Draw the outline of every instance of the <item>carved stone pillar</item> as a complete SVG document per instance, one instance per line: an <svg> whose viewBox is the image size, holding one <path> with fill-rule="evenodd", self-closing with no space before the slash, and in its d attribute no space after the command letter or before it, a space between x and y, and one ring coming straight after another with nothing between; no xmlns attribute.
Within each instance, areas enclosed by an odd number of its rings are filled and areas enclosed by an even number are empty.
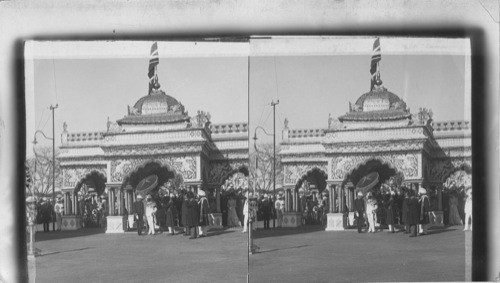
<svg viewBox="0 0 500 283"><path fill-rule="evenodd" d="M217 213L221 213L221 206L220 193L220 189L221 191L220 187L218 188L216 188L216 203Z"/></svg>
<svg viewBox="0 0 500 283"><path fill-rule="evenodd" d="M351 187L348 189L349 197L349 211L354 211L354 189L355 188Z"/></svg>
<svg viewBox="0 0 500 283"><path fill-rule="evenodd" d="M336 207L337 187L336 185L332 185L332 189L331 187L332 193L331 192L332 198L332 213L336 213L337 211Z"/></svg>
<svg viewBox="0 0 500 283"><path fill-rule="evenodd" d="M443 210L442 201L442 186L438 186L437 188L438 210L441 211Z"/></svg>
<svg viewBox="0 0 500 283"><path fill-rule="evenodd" d="M116 188L117 196L117 200L116 202L118 206L117 208L118 212L118 215L123 215L123 191L120 189Z"/></svg>
<svg viewBox="0 0 500 283"><path fill-rule="evenodd" d="M72 201L72 215L77 215L77 198L76 193L72 193L71 195Z"/></svg>
<svg viewBox="0 0 500 283"><path fill-rule="evenodd" d="M289 200L288 189L285 189L284 194L284 196L285 200L284 198L285 206L285 212L288 212L288 202Z"/></svg>
<svg viewBox="0 0 500 283"><path fill-rule="evenodd" d="M66 193L65 194L65 201L64 205L65 211L65 215L70 215L71 213L71 200L70 193L68 192Z"/></svg>
<svg viewBox="0 0 500 283"><path fill-rule="evenodd" d="M345 191L343 187L341 186L339 186L339 192L340 190L339 196L340 200L339 201L339 211L340 213L344 213L345 201Z"/></svg>
<svg viewBox="0 0 500 283"><path fill-rule="evenodd" d="M110 195L109 202L109 215L114 216L116 215L115 210L115 193L114 188L109 188Z"/></svg>
<svg viewBox="0 0 500 283"><path fill-rule="evenodd" d="M329 200L329 213L333 213L334 212L334 208L333 203L334 203L333 196L333 185L329 184L328 186Z"/></svg>
<svg viewBox="0 0 500 283"><path fill-rule="evenodd" d="M293 189L292 188L293 204L292 211L297 212L298 210L298 194L297 190Z"/></svg>

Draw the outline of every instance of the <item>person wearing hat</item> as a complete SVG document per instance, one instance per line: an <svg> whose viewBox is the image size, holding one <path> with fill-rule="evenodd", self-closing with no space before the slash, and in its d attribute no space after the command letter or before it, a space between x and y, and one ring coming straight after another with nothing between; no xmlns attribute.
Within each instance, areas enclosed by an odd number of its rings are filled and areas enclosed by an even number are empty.
<svg viewBox="0 0 500 283"><path fill-rule="evenodd" d="M153 199L151 195L147 195L146 199L145 212L146 217L148 224L149 229L148 231L148 235L154 235L156 234L155 229L155 216L157 209L156 203Z"/></svg>
<svg viewBox="0 0 500 283"><path fill-rule="evenodd" d="M277 215L278 228L280 228L282 227L283 219L284 208L285 204L283 199L283 195L280 193L278 196L278 201L277 199L275 203L276 217Z"/></svg>
<svg viewBox="0 0 500 283"><path fill-rule="evenodd" d="M175 224L175 217L177 213L177 211L174 200L175 200L175 195L171 193L169 197L169 199L166 205L165 206L166 215L166 219L165 223L170 235L174 235L175 233L175 228L174 230Z"/></svg>
<svg viewBox="0 0 500 283"><path fill-rule="evenodd" d="M410 233L410 237L416 237L418 233L418 227L421 207L419 203L419 199L414 190L408 190L408 193L409 197L407 203L407 207L408 211L407 216L407 221Z"/></svg>
<svg viewBox="0 0 500 283"><path fill-rule="evenodd" d="M189 199L187 205L188 212L187 217L187 223L186 223L189 228L191 235L192 236L188 239L196 239L197 237L197 227L199 224L199 217L200 213L198 209L198 202L195 197L193 192L188 192L188 197Z"/></svg>
<svg viewBox="0 0 500 283"><path fill-rule="evenodd" d="M209 209L210 209L208 201L205 191L201 190L198 190L198 208L200 215L198 227L199 237L206 237L207 235L207 227L209 223Z"/></svg>
<svg viewBox="0 0 500 283"><path fill-rule="evenodd" d="M190 236L190 229L188 225L188 222L190 222L190 217L188 207L189 203L189 199L188 192L187 192L183 194L183 198L181 208L181 221L182 225L184 228L184 236Z"/></svg>
<svg viewBox="0 0 500 283"><path fill-rule="evenodd" d="M395 199L394 201L395 195L395 191L391 190L389 194L389 198L385 204L386 214L386 223L388 226L388 232L393 233L395 233L394 227L395 203Z"/></svg>
<svg viewBox="0 0 500 283"><path fill-rule="evenodd" d="M427 192L425 188L421 187L418 193L420 198L419 199L420 216L419 217L419 235L423 235L427 234L427 224L429 224L429 219L430 201L428 195L427 197Z"/></svg>
<svg viewBox="0 0 500 283"><path fill-rule="evenodd" d="M63 207L62 199L59 196L56 203L54 206L54 210L56 217L56 223L57 231L60 231L62 226L62 219L64 205Z"/></svg>
<svg viewBox="0 0 500 283"><path fill-rule="evenodd" d="M44 232L49 232L50 230L50 226L51 214L51 209L50 205L47 201L47 198L43 196L41 205L41 209L40 211L42 216L42 220Z"/></svg>
<svg viewBox="0 0 500 283"><path fill-rule="evenodd" d="M470 187L468 187L466 191L466 197L467 197L464 208L465 216L465 223L464 230L462 231L466 231L470 229L472 232L472 188ZM470 225L469 227L469 223L470 221Z"/></svg>
<svg viewBox="0 0 500 283"><path fill-rule="evenodd" d="M144 225L143 221L144 213L144 206L143 199L142 195L138 194L136 200L133 204L133 209L134 219L136 223L138 235L140 236L142 234L142 230Z"/></svg>
<svg viewBox="0 0 500 283"><path fill-rule="evenodd" d="M375 227L376 219L376 215L378 207L378 205L377 201L373 196L371 192L369 192L366 197L367 198L366 205L366 215L368 222L368 226L369 226L368 230L369 234L371 232L375 233L376 231Z"/></svg>
<svg viewBox="0 0 500 283"><path fill-rule="evenodd" d="M249 219L249 198L251 197L251 193L247 192L245 195L246 198L244 204L243 208L244 220L243 225L243 229L242 233L246 233L248 229Z"/></svg>
<svg viewBox="0 0 500 283"><path fill-rule="evenodd" d="M354 201L354 211L355 209L354 216L356 221L358 232L358 233L362 233L362 228L364 224L365 218L365 201L363 197L363 193L360 191L357 192L357 197Z"/></svg>
<svg viewBox="0 0 500 283"><path fill-rule="evenodd" d="M227 202L227 225L230 227L241 227L241 224L238 217L236 209L236 201L234 193L231 193Z"/></svg>
<svg viewBox="0 0 500 283"><path fill-rule="evenodd" d="M264 224L264 229L269 229L270 227L271 209L271 205L268 194L264 194L263 199L261 204L262 216Z"/></svg>

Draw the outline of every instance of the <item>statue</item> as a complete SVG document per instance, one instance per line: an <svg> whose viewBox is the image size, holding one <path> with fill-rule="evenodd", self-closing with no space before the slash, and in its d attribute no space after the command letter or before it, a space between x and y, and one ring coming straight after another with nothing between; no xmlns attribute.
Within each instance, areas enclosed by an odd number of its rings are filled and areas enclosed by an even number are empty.
<svg viewBox="0 0 500 283"><path fill-rule="evenodd" d="M362 111L361 106L360 106L356 104L352 105L352 112L358 112Z"/></svg>
<svg viewBox="0 0 500 283"><path fill-rule="evenodd" d="M433 114L432 110L425 108L419 108L419 111L417 115L417 118L420 124L427 124L431 122L432 122L432 118Z"/></svg>
<svg viewBox="0 0 500 283"><path fill-rule="evenodd" d="M211 119L210 113L198 110L198 114L194 117L193 116L194 124L197 127L207 127L210 123L210 117Z"/></svg>
<svg viewBox="0 0 500 283"><path fill-rule="evenodd" d="M333 119L331 116L331 113L329 113L328 124L328 129L332 128L331 127L331 126Z"/></svg>
<svg viewBox="0 0 500 283"><path fill-rule="evenodd" d="M65 122L63 122L63 132L67 132L67 123Z"/></svg>
<svg viewBox="0 0 500 283"><path fill-rule="evenodd" d="M138 112L138 111L139 110L134 107L132 107L128 106L128 114L129 116L134 115L140 114Z"/></svg>
<svg viewBox="0 0 500 283"><path fill-rule="evenodd" d="M284 128L287 129L288 127L289 122L287 118L285 118L284 121Z"/></svg>

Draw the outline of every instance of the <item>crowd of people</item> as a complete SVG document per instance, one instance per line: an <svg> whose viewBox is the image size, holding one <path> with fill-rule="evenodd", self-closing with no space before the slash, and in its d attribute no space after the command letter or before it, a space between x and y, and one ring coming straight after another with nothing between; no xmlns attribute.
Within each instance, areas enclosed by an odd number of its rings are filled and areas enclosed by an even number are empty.
<svg viewBox="0 0 500 283"><path fill-rule="evenodd" d="M41 197L39 201L34 204L35 208L33 212L35 216L34 221L35 224L42 224L44 232L50 232L50 223L55 222L55 231L61 231L62 227L62 217L64 213L64 205L62 200L59 196L54 204L52 200L45 197ZM28 209L27 212L31 212L31 209Z"/></svg>
<svg viewBox="0 0 500 283"><path fill-rule="evenodd" d="M427 229L430 222L430 216L431 204L430 199L425 188L420 188L418 192L402 187L401 189L402 195L398 195L395 191L391 191L387 194L380 196L377 199L371 191L365 194L357 191L357 197L354 201L355 221L358 231L358 233L362 233L363 227L369 233L373 233L377 232L376 223L383 224L388 227L388 232L392 233L396 233L396 226L401 227L401 231L413 237L419 236L427 234ZM462 225L465 223L464 231L468 230L472 230L472 190L469 186L466 191L465 212L465 222L460 218L457 206L453 205L457 200L451 200L450 203L449 225Z"/></svg>
<svg viewBox="0 0 500 283"><path fill-rule="evenodd" d="M197 194L183 190L178 193L171 193L163 196L159 194L137 195L137 200L133 203L132 212L137 233L141 236L145 227L147 236L165 232L170 235L183 234L191 239L208 236L207 229L210 223L214 223L213 213L217 212L215 195L207 196L204 190L199 190ZM431 201L425 188L419 188L418 193L403 186L400 190L390 190L383 194L378 191L358 192L352 208L354 213L354 225L359 232L375 233L382 227L387 227L387 231L393 233L401 231L413 237L427 234L427 227L430 222ZM243 194L242 190L221 193L222 226L231 228L235 227L242 228L242 232L247 232L249 222L263 222L263 229L270 229L270 221L274 220L278 229L282 227L285 208L284 196L280 191L276 197L266 194L254 195L250 192ZM455 192L446 195L448 205L444 208L446 225L464 225L464 231L472 229L472 188L463 188L465 194L463 205L459 205L460 199ZM328 195L324 193L316 195L300 195L299 208L302 213L302 225L314 224L326 226L326 216L329 211ZM106 227L107 203L105 198L81 197L77 207L82 218L82 227ZM44 232L50 231L49 223L56 221L56 230L61 230L64 205L60 196L53 206L51 199L41 198L39 202L35 203L36 223L43 223ZM130 228L128 221L124 221L126 230ZM124 220L129 217L125 207ZM253 225L254 230L259 225Z"/></svg>
<svg viewBox="0 0 500 283"><path fill-rule="evenodd" d="M199 190L196 196L193 192L183 191L178 195L171 193L169 195L163 196L149 194L145 196L145 200L141 194L137 194L137 199L133 204L133 213L138 235L142 235L144 228L146 228L146 235L154 235L165 231L169 235L183 234L191 239L206 237L208 233L207 229L210 222L210 214L215 207L214 203L210 203L204 190ZM159 226L159 232L154 228Z"/></svg>

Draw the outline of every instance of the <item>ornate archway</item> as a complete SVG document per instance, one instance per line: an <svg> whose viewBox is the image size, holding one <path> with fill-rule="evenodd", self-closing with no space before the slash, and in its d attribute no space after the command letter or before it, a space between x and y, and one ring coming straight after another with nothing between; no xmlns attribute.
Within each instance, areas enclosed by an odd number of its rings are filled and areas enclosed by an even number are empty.
<svg viewBox="0 0 500 283"><path fill-rule="evenodd" d="M156 175L158 178L158 187L166 183L170 180L175 180L177 175L175 171L168 166L170 165L163 164L159 161L154 160L150 160L138 166L134 169L126 176L124 177L121 185L121 189L128 187L134 191L141 180L151 175ZM182 181L182 178L176 178ZM179 184L180 187L183 184Z"/></svg>

